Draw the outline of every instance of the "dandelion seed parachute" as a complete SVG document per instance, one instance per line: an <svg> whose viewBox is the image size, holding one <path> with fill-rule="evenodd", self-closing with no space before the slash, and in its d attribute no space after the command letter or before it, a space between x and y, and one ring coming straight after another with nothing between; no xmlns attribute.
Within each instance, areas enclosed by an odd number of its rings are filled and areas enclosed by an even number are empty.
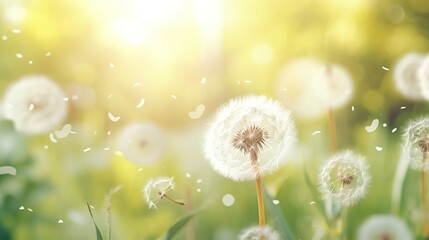
<svg viewBox="0 0 429 240"><path fill-rule="evenodd" d="M164 151L165 147L165 139L162 130L156 125L152 123L146 122L133 122L135 123L130 123L123 128L118 138L118 150L122 152L124 157L130 161L137 164L146 164L154 162L158 160L162 155Z"/></svg>
<svg viewBox="0 0 429 240"><path fill-rule="evenodd" d="M68 111L68 104L62 100L66 95L59 86L50 79L44 76L34 75L25 76L14 83L6 90L3 103L3 113L5 118L11 120L14 124L17 131L26 134L42 134L52 131L62 123L66 116Z"/></svg>
<svg viewBox="0 0 429 240"><path fill-rule="evenodd" d="M262 228L262 230L260 226L252 226L247 228L242 231L238 238L240 240L257 240L261 239L261 235L265 240L280 240L280 235L273 229L270 226L266 225Z"/></svg>
<svg viewBox="0 0 429 240"><path fill-rule="evenodd" d="M323 195L324 199L345 206L351 206L359 200L364 197L365 194L370 181L370 177L368 171L368 167L363 156L357 154L349 150L334 154L323 168L319 176L320 186L319 190Z"/></svg>
<svg viewBox="0 0 429 240"><path fill-rule="evenodd" d="M233 99L219 108L209 125L208 130L205 136L204 148L205 156L215 171L224 176L232 179L236 181L251 180L255 180L256 177L255 166L250 159L251 152L257 151L257 155L258 174L261 176L275 171L279 166L285 162L285 157L291 150L292 146L295 141L295 128L289 111L282 107L280 103L264 96L258 96L250 95L244 97Z"/></svg>
<svg viewBox="0 0 429 240"><path fill-rule="evenodd" d="M360 240L379 240L383 239L396 240L409 240L413 239L412 235L408 227L403 220L395 216L391 215L374 215L368 219L359 227L357 239Z"/></svg>
<svg viewBox="0 0 429 240"><path fill-rule="evenodd" d="M147 204L148 204L150 210L152 208L157 209L156 203L157 204L159 200L161 200L168 191L173 189L174 190L175 185L173 177L159 177L151 179L150 179L145 186L142 191Z"/></svg>

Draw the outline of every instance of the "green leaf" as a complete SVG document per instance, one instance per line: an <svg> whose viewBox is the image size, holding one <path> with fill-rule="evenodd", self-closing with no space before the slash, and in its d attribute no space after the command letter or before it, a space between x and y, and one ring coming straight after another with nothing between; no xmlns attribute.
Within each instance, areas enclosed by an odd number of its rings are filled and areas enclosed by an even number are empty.
<svg viewBox="0 0 429 240"><path fill-rule="evenodd" d="M87 202L87 206L92 219L95 226L96 232L96 236L97 238L95 239L99 240L103 240L103 238L101 233L97 225L93 216L93 214L91 210L90 204L88 203Z"/></svg>
<svg viewBox="0 0 429 240"><path fill-rule="evenodd" d="M323 202L321 198L320 199L320 194L315 187L315 185L311 180L309 175L305 164L303 164L303 169L305 181L307 185L307 189L309 189L312 197L314 200L317 208L322 215L326 223L329 225L330 222L323 205L322 204Z"/></svg>
<svg viewBox="0 0 429 240"><path fill-rule="evenodd" d="M265 186L263 189L264 195L264 199L265 197L267 203L269 202L269 204L264 205L268 206L268 211L275 221L275 227L280 234L282 239L287 240L297 239L293 236L293 235L287 222L282 213L282 210L280 206L272 203L273 202L273 198L267 192Z"/></svg>
<svg viewBox="0 0 429 240"><path fill-rule="evenodd" d="M197 213L194 213L184 217L171 226L167 231L167 233L165 239L166 240L172 240L175 235L192 219L195 215Z"/></svg>

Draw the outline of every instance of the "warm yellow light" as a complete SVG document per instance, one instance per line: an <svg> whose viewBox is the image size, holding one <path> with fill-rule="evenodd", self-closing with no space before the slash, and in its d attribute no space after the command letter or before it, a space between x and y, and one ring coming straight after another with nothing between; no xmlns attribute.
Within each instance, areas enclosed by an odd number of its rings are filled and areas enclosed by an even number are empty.
<svg viewBox="0 0 429 240"><path fill-rule="evenodd" d="M146 41L148 37L143 25L138 23L133 19L128 17L122 16L124 17L119 17L112 22L109 29L118 39L124 43L131 45L137 45L142 44Z"/></svg>

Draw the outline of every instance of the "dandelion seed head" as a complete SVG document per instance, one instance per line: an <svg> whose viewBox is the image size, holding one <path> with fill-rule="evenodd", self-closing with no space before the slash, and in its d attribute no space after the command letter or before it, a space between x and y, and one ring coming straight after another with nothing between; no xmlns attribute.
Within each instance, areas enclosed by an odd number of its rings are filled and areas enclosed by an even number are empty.
<svg viewBox="0 0 429 240"><path fill-rule="evenodd" d="M429 169L429 117L423 117L418 119L410 121L407 126L403 134L404 146L406 154L410 161L410 167L417 170L421 170L425 171Z"/></svg>
<svg viewBox="0 0 429 240"><path fill-rule="evenodd" d="M417 69L417 73L416 73L418 81L419 87L420 85L421 93L422 97L426 100L429 100L429 55L426 55L421 61L420 67Z"/></svg>
<svg viewBox="0 0 429 240"><path fill-rule="evenodd" d="M261 228L260 226L252 226L247 228L243 230L242 231L238 238L240 240L257 240L261 239L261 237L266 240L280 240L280 235L274 229L267 225L266 225Z"/></svg>
<svg viewBox="0 0 429 240"><path fill-rule="evenodd" d="M351 206L365 195L370 179L368 172L368 167L363 157L349 150L338 153L332 156L322 170L319 176L320 182L320 187L319 189L325 199L326 200L341 204L345 206Z"/></svg>
<svg viewBox="0 0 429 240"><path fill-rule="evenodd" d="M357 240L409 240L413 239L412 234L407 226L404 221L397 217L392 215L374 215L368 219L359 227Z"/></svg>
<svg viewBox="0 0 429 240"><path fill-rule="evenodd" d="M262 128L253 125L249 127L242 129L234 135L232 140L232 144L234 148L238 149L244 153L247 154L251 153L253 151L257 153L259 153L262 149L268 136L268 132L267 134Z"/></svg>
<svg viewBox="0 0 429 240"><path fill-rule="evenodd" d="M149 180L143 189L143 194L146 201L150 209L152 208L157 209L156 203L157 204L159 200L161 200L168 191L173 189L174 190L175 185L174 181L174 177L156 177L158 178L153 178Z"/></svg>
<svg viewBox="0 0 429 240"><path fill-rule="evenodd" d="M139 164L144 164L151 163L159 159L162 155L164 151L165 147L165 139L162 130L156 125L152 123L146 122L133 122L135 123L130 123L123 128L118 138L118 150L122 152L124 157L128 160L134 163Z"/></svg>
<svg viewBox="0 0 429 240"><path fill-rule="evenodd" d="M412 52L403 56L399 59L395 65L394 69L393 78L397 91L407 98L411 100L419 100L423 99L421 83L419 83L418 70L422 64L424 59L424 55L422 54Z"/></svg>
<svg viewBox="0 0 429 240"><path fill-rule="evenodd" d="M313 90L326 106L328 108L333 109L337 109L345 105L351 98L353 90L353 83L352 79L350 75L342 66L336 65L331 64L322 68L317 72L315 74L314 79Z"/></svg>
<svg viewBox="0 0 429 240"><path fill-rule="evenodd" d="M65 118L68 111L68 104L62 100L65 96L65 94L60 87L55 84L52 80L44 76L32 75L23 77L9 87L6 91L4 97L4 103L3 113L5 118L11 120L14 124L17 131L27 134L41 134L49 132L56 128Z"/></svg>
<svg viewBox="0 0 429 240"><path fill-rule="evenodd" d="M299 58L301 59L296 59L289 62L280 70L277 82L277 97L285 106L291 110L294 115L300 118L307 119L316 118L322 116L327 110L326 105L320 103L320 99L316 95L313 88L308 86L314 86L316 78L314 77L316 72L320 71L324 66L320 61L309 58Z"/></svg>
<svg viewBox="0 0 429 240"><path fill-rule="evenodd" d="M285 160L285 156L290 152L295 141L295 127L289 111L283 108L280 103L264 96L257 96L252 95L230 100L228 103L220 107L210 123L205 136L204 149L205 155L214 169L220 174L236 181L249 180L254 180L257 174L263 175L275 171ZM255 172L255 162L251 162L251 154L257 154L258 173Z"/></svg>

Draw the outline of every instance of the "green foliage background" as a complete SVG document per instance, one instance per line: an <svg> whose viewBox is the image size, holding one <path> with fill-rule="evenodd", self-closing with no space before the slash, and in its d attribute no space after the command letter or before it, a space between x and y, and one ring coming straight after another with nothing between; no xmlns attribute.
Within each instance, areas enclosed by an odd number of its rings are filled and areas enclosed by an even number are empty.
<svg viewBox="0 0 429 240"><path fill-rule="evenodd" d="M401 130L409 119L426 114L429 109L427 102L412 102L404 98L393 88L392 71L395 62L406 52L427 52L429 47L429 2L422 0L401 1L373 0L279 1L206 1L220 4L220 32L207 35L215 39L206 41L201 37L195 5L197 1L181 0L180 10L172 21L153 24L144 20L144 16L155 1L143 1L142 18L130 14L133 1L16 0L0 2L0 34L8 39L0 40L0 94L12 83L27 74L43 74L53 79L70 94L79 93L83 96L78 103L71 105L67 120L77 133L54 145L48 135L26 136L15 132L12 124L4 119L0 124L0 164L17 167L17 176L0 175L0 239L94 239L94 226L87 210L86 201L94 206L94 218L105 235L104 197L111 189L119 185L124 187L113 198L112 223L112 239L158 239L180 218L204 206L190 222L197 239L235 239L242 228L258 223L254 182L232 182L216 174L204 160L201 148L206 122L216 108L232 97L252 93L276 97L277 76L282 66L289 61L301 57L311 57L344 66L353 77L355 90L352 100L336 114L340 150L349 148L367 156L372 180L367 197L349 209L348 238L353 239L360 224L372 214L392 213L401 216L417 235L421 226L416 215L421 209L418 172L408 171L403 192L406 199L398 210L392 206L392 183L401 151ZM275 174L264 179L268 191L279 204L296 239L311 239L322 217L315 206L322 203L311 195L311 190L305 182L303 168L307 168L311 180L316 182L318 172L329 155L328 115L312 120L296 119L298 142L293 160ZM142 120L156 122L165 130L168 141L167 151L159 162L139 167L115 153L115 137L125 123ZM158 211L148 210L140 190L148 179L159 175L174 176L178 187L172 194L188 200L188 208L161 202ZM122 40L119 32L109 30L111 22L122 15L135 20L138 27L128 31L148 31L148 40L133 45ZM202 102L207 108L201 119L191 120L187 114ZM25 11L25 18L18 21L7 18L11 5ZM376 118L387 125L370 134L363 129ZM269 60L260 60L255 53L260 46L271 48ZM232 208L222 205L222 198L227 192L236 198ZM159 15L170 7L173 1L158 1ZM114 124L106 115L109 111L122 118ZM134 107L143 96L147 102L140 110ZM267 215L268 223L272 224L277 220L271 215ZM34 211L18 210L20 206L30 207ZM185 239L187 228L177 239ZM374 146L383 146L383 151L377 152ZM104 146L110 146L112 151L103 151ZM12 29L20 29L22 33L13 33ZM93 148L90 152L82 152L87 147ZM15 53L21 53L24 58L17 58ZM208 81L204 84L199 83L203 77ZM313 136L318 129L322 134ZM382 70L383 65L391 70Z"/></svg>

